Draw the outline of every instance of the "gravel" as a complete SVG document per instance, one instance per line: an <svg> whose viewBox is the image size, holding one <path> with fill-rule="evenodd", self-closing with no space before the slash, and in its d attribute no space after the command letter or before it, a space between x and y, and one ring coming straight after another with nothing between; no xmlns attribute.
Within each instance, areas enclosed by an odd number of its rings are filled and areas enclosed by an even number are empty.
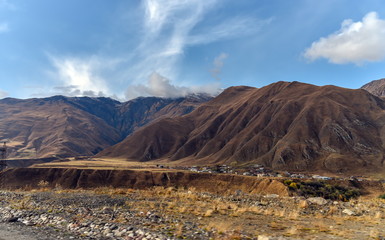
<svg viewBox="0 0 385 240"><path fill-rule="evenodd" d="M144 196L138 195L134 192L129 194L97 194L90 191L58 192L53 191L41 192L14 192L0 191L0 240L17 239L23 240L68 239L116 239L129 240L138 239L157 240L176 239L180 238L197 240L214 238L220 233L201 224L197 221L206 219L200 215L189 216L177 211L164 211L165 202L168 198L156 199L152 194ZM272 221L276 213L283 213L273 221L281 221L287 215L289 221L296 221L293 227L299 227L305 225L300 223L302 217L305 219L325 216L326 222L331 221L330 216L341 218L345 216L352 217L367 217L381 223L384 215L385 203L380 201L375 201L364 204L360 201L340 202L328 200L322 198L286 197L278 197L274 195L220 196L208 193L196 193L195 197L199 197L201 202L205 199L210 203L226 202L230 210L236 206L245 206L258 210L252 215L246 215L244 227L253 222L249 220L255 218L257 222L262 221L258 226L261 233L270 235L272 227L269 227L269 222L263 222L263 216ZM239 233L240 239L296 239L296 238L277 236L253 236L241 229ZM360 237L367 237L368 228L364 225L357 225L361 221L352 221L349 226L362 232ZM152 204L153 208L140 208L141 205ZM328 239L342 239L329 233ZM384 234L380 228L378 236L379 240ZM322 229L321 234L327 234L330 230ZM288 227L290 223L285 221L284 227ZM337 229L339 225L328 223ZM223 216L229 218L232 214ZM212 221L207 217L206 222ZM262 226L266 231L262 233ZM276 227L272 230L277 232ZM203 213L208 209L204 208Z"/></svg>
<svg viewBox="0 0 385 240"><path fill-rule="evenodd" d="M0 221L2 225L2 230L4 234L0 234L0 239L27 239L27 236L34 236L38 239L148 239L161 240L174 239L168 231L167 227L154 231L154 226L158 224L164 226L170 225L172 220L162 218L158 214L150 212L139 212L129 209L125 206L125 202L131 200L123 196L116 196L81 193L77 193L55 194L51 192L25 193L24 194L8 192L4 192L0 194ZM206 239L208 234L200 230L194 229L195 234L190 239ZM29 240L32 240L36 238L28 237ZM41 234L36 234L30 231L34 231Z"/></svg>

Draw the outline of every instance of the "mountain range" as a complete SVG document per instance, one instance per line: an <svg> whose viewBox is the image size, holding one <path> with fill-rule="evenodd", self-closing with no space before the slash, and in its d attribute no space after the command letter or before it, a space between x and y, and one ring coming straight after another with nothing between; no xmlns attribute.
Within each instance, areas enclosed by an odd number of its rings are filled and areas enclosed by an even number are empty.
<svg viewBox="0 0 385 240"><path fill-rule="evenodd" d="M153 97L142 97L123 103L107 98L73 97L56 96L47 98L19 99L7 98L0 100L0 140L7 140L10 147L9 157L49 157L53 156L62 157L85 155L92 156L107 147L117 143L138 128L163 117L173 117L186 114L192 111L201 103L212 98L202 94L200 95L191 95L183 98L169 99Z"/></svg>
<svg viewBox="0 0 385 240"><path fill-rule="evenodd" d="M201 164L225 164L241 166L260 164L277 170L306 171L348 172L377 171L382 170L385 157L385 101L382 97L385 81L379 80L365 85L360 89L349 89L332 86L318 86L297 82L277 82L261 88L256 88L244 86L230 87L214 98L202 94L174 99L143 97L122 103L108 98L72 97L55 96L48 98L37 98L24 100L8 98L0 100L0 139L8 139L11 147L10 157L37 157L95 155L99 158L116 158L139 162L152 161L164 161L190 165Z"/></svg>
<svg viewBox="0 0 385 240"><path fill-rule="evenodd" d="M366 169L376 170L383 167L385 148L385 101L363 89L354 90L331 86L317 86L296 82L278 82L259 89L243 86L229 88L212 100L203 104L188 115L172 118L165 118L138 130L119 143L102 151L98 156L103 157L123 158L134 161L143 161L160 160L175 161L181 164L189 163L202 164L229 164L238 165L261 164L278 170L311 171L345 172Z"/></svg>

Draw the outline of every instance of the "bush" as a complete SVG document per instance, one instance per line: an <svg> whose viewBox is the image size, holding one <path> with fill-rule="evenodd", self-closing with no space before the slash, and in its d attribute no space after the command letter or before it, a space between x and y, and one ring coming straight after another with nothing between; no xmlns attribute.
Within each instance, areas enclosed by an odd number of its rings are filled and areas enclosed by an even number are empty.
<svg viewBox="0 0 385 240"><path fill-rule="evenodd" d="M287 179L285 181L284 179L284 184L288 186L294 181Z"/></svg>
<svg viewBox="0 0 385 240"><path fill-rule="evenodd" d="M284 180L284 184L288 186L289 190L297 193L298 195L306 197L322 197L326 199L336 200L347 201L353 198L355 198L361 195L361 193L358 189L350 188L343 187L343 186L327 184L326 182L322 181L307 181L295 182L291 180ZM385 193L384 198L385 200Z"/></svg>
<svg viewBox="0 0 385 240"><path fill-rule="evenodd" d="M385 199L385 194L381 194L383 195L379 195L380 200L381 199Z"/></svg>
<svg viewBox="0 0 385 240"><path fill-rule="evenodd" d="M289 188L294 189L298 189L298 187L296 183L295 182L291 182L293 183L290 183Z"/></svg>

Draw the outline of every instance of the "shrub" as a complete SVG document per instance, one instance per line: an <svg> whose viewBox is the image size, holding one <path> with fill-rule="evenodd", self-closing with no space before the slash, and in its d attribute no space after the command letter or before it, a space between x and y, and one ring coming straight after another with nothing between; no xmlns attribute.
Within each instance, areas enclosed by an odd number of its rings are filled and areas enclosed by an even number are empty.
<svg viewBox="0 0 385 240"><path fill-rule="evenodd" d="M380 200L381 199L385 199L385 194L381 194L383 195L379 195Z"/></svg>
<svg viewBox="0 0 385 240"><path fill-rule="evenodd" d="M285 181L284 179L284 184L288 186L294 181L287 179Z"/></svg>
<svg viewBox="0 0 385 240"><path fill-rule="evenodd" d="M291 182L293 183L290 183L289 188L294 189L298 189L298 187L296 183L295 182Z"/></svg>
<svg viewBox="0 0 385 240"><path fill-rule="evenodd" d="M343 186L327 184L326 182L322 181L305 181L297 182L291 181L290 184L287 180L283 183L288 186L289 190L297 193L298 195L306 197L322 197L326 199L336 200L347 201L353 198L355 198L361 195L360 191L358 189L350 188L343 187ZM385 193L384 198L385 200Z"/></svg>

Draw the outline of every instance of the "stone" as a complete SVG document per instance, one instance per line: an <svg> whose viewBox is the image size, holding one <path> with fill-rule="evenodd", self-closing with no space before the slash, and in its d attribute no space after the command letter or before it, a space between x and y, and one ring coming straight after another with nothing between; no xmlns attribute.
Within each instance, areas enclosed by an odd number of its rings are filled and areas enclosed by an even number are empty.
<svg viewBox="0 0 385 240"><path fill-rule="evenodd" d="M313 204L322 205L324 205L328 203L329 202L325 199L321 197L310 197L312 198L308 198L307 201Z"/></svg>
<svg viewBox="0 0 385 240"><path fill-rule="evenodd" d="M143 231L139 229L139 230L136 231L136 234L140 235L144 235L144 232Z"/></svg>
<svg viewBox="0 0 385 240"><path fill-rule="evenodd" d="M263 235L259 235L257 239L260 240L269 240L271 239L267 236Z"/></svg>
<svg viewBox="0 0 385 240"><path fill-rule="evenodd" d="M23 220L22 223L27 226L33 226L36 225L32 222L28 220Z"/></svg>
<svg viewBox="0 0 385 240"><path fill-rule="evenodd" d="M277 194L268 194L263 197L267 198L277 198L280 196Z"/></svg>
<svg viewBox="0 0 385 240"><path fill-rule="evenodd" d="M308 201L304 200L301 200L299 203L299 207L302 208L307 208L309 206Z"/></svg>
<svg viewBox="0 0 385 240"><path fill-rule="evenodd" d="M11 217L5 220L7 222L17 222L18 220L18 218L16 217Z"/></svg>
<svg viewBox="0 0 385 240"><path fill-rule="evenodd" d="M355 215L355 211L354 213L353 211L348 209L345 209L341 212L347 215L351 216Z"/></svg>
<svg viewBox="0 0 385 240"><path fill-rule="evenodd" d="M111 230L110 229L106 229L103 231L103 235L107 235L106 236L111 233Z"/></svg>
<svg viewBox="0 0 385 240"><path fill-rule="evenodd" d="M118 226L114 225L112 225L108 228L111 230L115 230L118 229Z"/></svg>
<svg viewBox="0 0 385 240"><path fill-rule="evenodd" d="M123 235L123 233L117 230L116 230L114 231L113 232L115 237L122 237Z"/></svg>

